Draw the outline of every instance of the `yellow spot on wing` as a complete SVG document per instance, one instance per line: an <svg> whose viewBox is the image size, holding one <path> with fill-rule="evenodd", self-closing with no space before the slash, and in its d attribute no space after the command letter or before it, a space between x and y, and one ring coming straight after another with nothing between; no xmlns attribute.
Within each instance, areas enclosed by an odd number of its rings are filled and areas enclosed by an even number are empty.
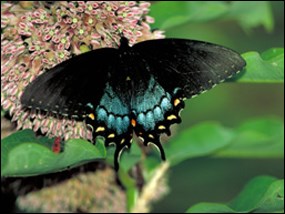
<svg viewBox="0 0 285 214"><path fill-rule="evenodd" d="M111 133L113 134L108 135L108 138L114 138L115 136L115 134Z"/></svg>
<svg viewBox="0 0 285 214"><path fill-rule="evenodd" d="M105 131L105 128L100 126L96 129L95 133L96 132Z"/></svg>
<svg viewBox="0 0 285 214"><path fill-rule="evenodd" d="M95 115L92 113L91 112L88 116L90 119L95 120Z"/></svg>
<svg viewBox="0 0 285 214"><path fill-rule="evenodd" d="M125 139L123 138L120 143L123 144L125 141Z"/></svg>
<svg viewBox="0 0 285 214"><path fill-rule="evenodd" d="M167 117L167 120L171 120L176 119L178 118L174 115L171 115Z"/></svg>
<svg viewBox="0 0 285 214"><path fill-rule="evenodd" d="M162 125L161 124L158 128L159 130L163 130L167 128L166 127Z"/></svg>
<svg viewBox="0 0 285 214"><path fill-rule="evenodd" d="M154 139L154 136L151 134L147 135L150 136L148 137Z"/></svg>

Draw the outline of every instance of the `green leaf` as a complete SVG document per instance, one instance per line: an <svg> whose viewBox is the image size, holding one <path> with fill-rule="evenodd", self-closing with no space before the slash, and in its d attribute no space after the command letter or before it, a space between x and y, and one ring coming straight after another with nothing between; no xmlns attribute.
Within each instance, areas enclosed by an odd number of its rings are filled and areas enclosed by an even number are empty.
<svg viewBox="0 0 285 214"><path fill-rule="evenodd" d="M245 70L235 77L233 80L235 80L238 82L261 83L284 83L284 48L272 48L260 54L256 52L248 52L241 55L246 61L247 64Z"/></svg>
<svg viewBox="0 0 285 214"><path fill-rule="evenodd" d="M32 130L22 130L5 138L1 142L1 176L27 176L50 173L60 171L65 169L68 167L73 167L92 161L102 159L106 157L106 152L102 142L97 142L95 147L90 142L78 139L69 140L65 143L63 152L56 154L50 149L53 143L53 139L43 138L36 138Z"/></svg>
<svg viewBox="0 0 285 214"><path fill-rule="evenodd" d="M260 204L259 208L254 211L258 213L263 213L268 212L266 213L273 212L280 212L280 211L284 213L284 180L278 180L271 184L266 193L266 197L263 198L262 204Z"/></svg>
<svg viewBox="0 0 285 214"><path fill-rule="evenodd" d="M265 201L268 206L272 206L272 211L277 211L283 209L284 205L280 206L281 201L279 197L279 192L284 193L284 180L279 180L279 181L275 178L267 176L260 176L262 177L257 177L250 181L233 201L229 203L229 207L239 212L247 212L255 210L264 206ZM272 203L267 203L270 201Z"/></svg>
<svg viewBox="0 0 285 214"><path fill-rule="evenodd" d="M272 31L273 29L274 22L272 12L269 1L262 1L258 2L254 1L234 1L230 3L229 13L223 18L228 19L233 19L238 21L245 31L248 31L249 29L263 25L267 31Z"/></svg>
<svg viewBox="0 0 285 214"><path fill-rule="evenodd" d="M153 4L150 11L150 16L155 17L155 22L153 25L153 27L165 30L178 25L185 23L189 21L206 21L214 19L218 17L227 12L228 5L224 2L219 1L213 2L207 1L209 2L189 1L160 1L160 2Z"/></svg>
<svg viewBox="0 0 285 214"><path fill-rule="evenodd" d="M284 125L283 120L272 117L262 118L252 119L247 121L235 129L236 134L229 146L224 148L216 153L215 156L220 157L250 158L269 158L284 157Z"/></svg>
<svg viewBox="0 0 285 214"><path fill-rule="evenodd" d="M164 146L166 154L171 165L175 165L184 160L190 158L208 155L213 153L219 149L224 147L230 143L234 136L233 132L231 130L224 127L217 123L211 122L207 122L195 126L189 129L183 131Z"/></svg>
<svg viewBox="0 0 285 214"><path fill-rule="evenodd" d="M207 22L213 20L219 19L228 20L234 20L238 22L243 28L246 32L250 29L261 25L265 27L267 31L272 31L274 23L272 12L271 10L270 3L265 1L257 3L253 1L240 2L206 1L161 1L153 4L150 11L150 15L155 18L155 22L153 25L154 28L158 28L164 30L189 22Z"/></svg>
<svg viewBox="0 0 285 214"><path fill-rule="evenodd" d="M284 124L282 120L272 117L267 117L263 118L256 118L247 121L235 128L227 128L217 123L211 122L205 122L192 127L181 132L163 146L168 160L171 166L175 165L187 159L202 156L212 155L215 157L240 158L269 158L284 157ZM144 161L145 168L150 172L154 170L161 162L158 155L150 156Z"/></svg>
<svg viewBox="0 0 285 214"><path fill-rule="evenodd" d="M231 208L224 204L212 203L200 203L193 206L186 211L186 213L235 213L235 211L231 209Z"/></svg>
<svg viewBox="0 0 285 214"><path fill-rule="evenodd" d="M275 178L267 176L261 176L255 178L248 183L235 199L233 199L230 203L226 204L210 203L200 203L191 207L187 211L187 213L242 213L256 212L259 213L269 213L284 212L284 180L278 180Z"/></svg>

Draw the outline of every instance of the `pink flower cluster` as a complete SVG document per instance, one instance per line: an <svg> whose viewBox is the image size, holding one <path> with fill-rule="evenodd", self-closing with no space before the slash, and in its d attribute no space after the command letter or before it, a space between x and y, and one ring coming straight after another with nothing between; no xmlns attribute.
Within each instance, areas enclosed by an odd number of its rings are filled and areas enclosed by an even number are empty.
<svg viewBox="0 0 285 214"><path fill-rule="evenodd" d="M82 122L75 121L49 112L23 110L20 102L20 98L26 86L40 74L59 63L81 53L103 47L117 47L122 33L130 40L130 44L149 39L164 38L162 31L151 32L149 24L154 21L151 17L147 16L150 6L149 2L125 1L20 1L12 2L1 3L1 26L2 30L1 39L1 104L4 110L7 110L13 116L11 121L16 121L19 129L31 128L35 131L40 130L50 136L63 136L67 139L72 138L82 138L91 140L91 134Z"/></svg>

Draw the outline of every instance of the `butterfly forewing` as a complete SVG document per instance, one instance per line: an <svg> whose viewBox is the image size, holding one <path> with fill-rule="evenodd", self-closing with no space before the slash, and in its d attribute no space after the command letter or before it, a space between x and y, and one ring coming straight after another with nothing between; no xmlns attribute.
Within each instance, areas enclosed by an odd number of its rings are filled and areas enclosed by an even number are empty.
<svg viewBox="0 0 285 214"><path fill-rule="evenodd" d="M99 103L108 80L108 76L112 71L117 62L117 54L118 50L114 49L101 49L96 51L92 51L70 59L61 63L48 71L45 72L28 85L21 98L23 106L33 109L38 109L52 112L66 116L80 118L88 113L88 109L96 107Z"/></svg>
<svg viewBox="0 0 285 214"><path fill-rule="evenodd" d="M150 70L158 81L165 89L172 90L178 87L184 90L185 96L189 98L211 88L217 84L235 74L245 66L245 61L241 58L239 54L227 48L213 44L199 41L179 39L161 39L159 40L152 40L139 43L133 46L133 49L141 55L141 58L145 60Z"/></svg>

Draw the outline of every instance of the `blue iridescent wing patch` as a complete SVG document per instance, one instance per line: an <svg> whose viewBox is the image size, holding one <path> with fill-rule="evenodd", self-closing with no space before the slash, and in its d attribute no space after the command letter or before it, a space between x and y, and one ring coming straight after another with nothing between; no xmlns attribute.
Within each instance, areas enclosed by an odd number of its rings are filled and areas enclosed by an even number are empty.
<svg viewBox="0 0 285 214"><path fill-rule="evenodd" d="M21 98L22 107L30 109L37 109L43 111L52 112L56 115L85 122L92 132L94 143L97 136L103 136L107 146L113 142L116 146L114 157L114 168L119 169L119 157L124 148L130 148L134 133L147 145L151 143L157 146L161 154L161 158L165 161L165 155L160 140L160 135L164 133L170 135L170 126L175 123L181 123L179 112L184 108L184 99L193 97L213 87L217 84L234 75L245 66L245 62L238 53L221 46L204 42L180 39L165 39L145 41L130 47L126 38L122 37L119 49L111 48L105 48L92 51L72 58L45 72L27 86Z"/></svg>
<svg viewBox="0 0 285 214"><path fill-rule="evenodd" d="M184 107L184 102L179 89L174 90L169 92L165 91L161 85L151 76L148 82L147 87L143 88L144 93L140 93L141 87L136 87L133 89L135 93L132 97L131 104L132 109L133 121L132 125L135 132L138 137L143 141L145 146L151 143L157 146L160 151L162 160L165 160L165 155L162 146L160 142L160 135L163 133L170 135L170 125L181 122L180 112Z"/></svg>

